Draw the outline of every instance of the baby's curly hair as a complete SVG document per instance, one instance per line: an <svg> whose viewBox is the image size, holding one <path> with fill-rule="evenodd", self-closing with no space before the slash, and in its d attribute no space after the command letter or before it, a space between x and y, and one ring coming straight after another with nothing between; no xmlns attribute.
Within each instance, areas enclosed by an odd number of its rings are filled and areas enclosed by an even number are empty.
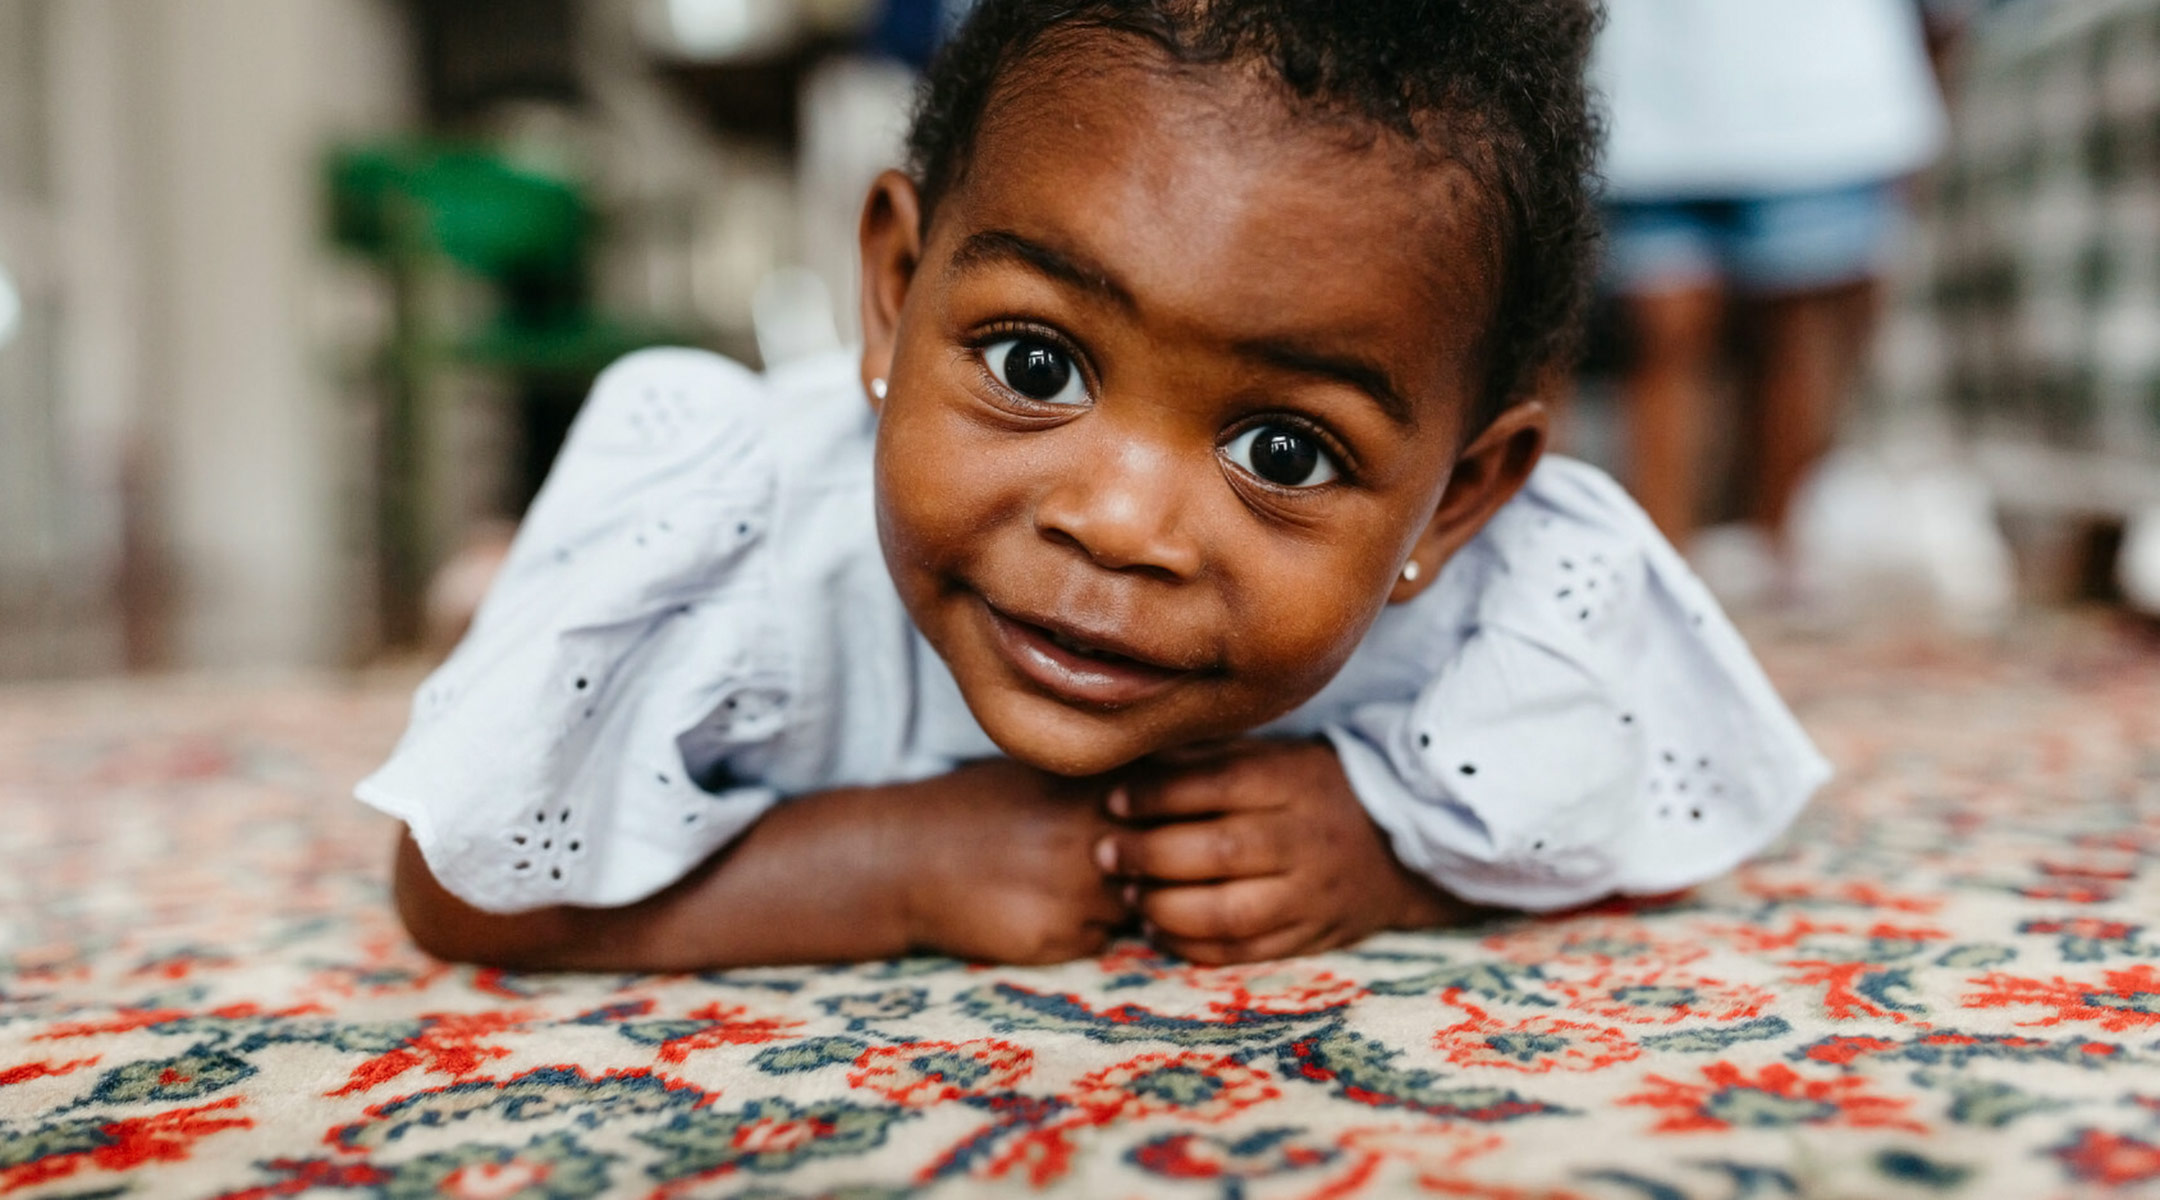
<svg viewBox="0 0 2160 1200"><path fill-rule="evenodd" d="M1487 336L1487 388L1468 428L1479 431L1502 410L1532 395L1549 370L1569 364L1575 351L1596 237L1591 181L1600 134L1583 76L1598 16L1593 0L982 0L933 63L919 93L909 139L911 170L922 192L925 219L965 175L973 141L1003 74L1044 46L1050 33L1090 30L1144 38L1181 66L1261 66L1280 80L1296 112L1367 122L1469 169L1492 199L1500 275L1494 327Z"/></svg>

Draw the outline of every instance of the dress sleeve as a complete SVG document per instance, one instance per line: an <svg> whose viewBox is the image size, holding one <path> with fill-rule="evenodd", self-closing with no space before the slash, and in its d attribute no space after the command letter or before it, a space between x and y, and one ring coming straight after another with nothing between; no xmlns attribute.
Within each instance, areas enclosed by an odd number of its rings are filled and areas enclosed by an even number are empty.
<svg viewBox="0 0 2160 1200"><path fill-rule="evenodd" d="M1730 870L1773 840L1831 773L1709 594L1628 497L1607 477L1579 463L1550 459L1448 573L1475 582L1469 620L1412 699L1359 705L1326 730L1358 795L1404 862L1468 901L1532 910L1568 908L1615 893L1655 894L1689 887Z"/></svg>
<svg viewBox="0 0 2160 1200"><path fill-rule="evenodd" d="M451 892L482 910L508 912L556 904L612 906L634 902L674 881L753 822L777 799L771 789L737 784L729 764L755 755L784 727L794 681L761 605L770 574L764 534L774 506L776 468L765 444L762 381L736 364L701 351L641 351L606 370L595 385L467 637L417 693L408 729L386 764L357 787L359 799L405 822L436 878Z"/></svg>

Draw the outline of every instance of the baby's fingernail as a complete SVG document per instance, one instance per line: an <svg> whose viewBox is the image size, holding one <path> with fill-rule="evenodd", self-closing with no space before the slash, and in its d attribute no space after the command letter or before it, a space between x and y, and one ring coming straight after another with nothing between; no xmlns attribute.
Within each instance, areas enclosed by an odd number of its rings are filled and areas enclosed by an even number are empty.
<svg viewBox="0 0 2160 1200"><path fill-rule="evenodd" d="M1106 803L1109 812L1114 816L1123 817L1128 815L1130 806L1129 794L1126 785L1117 785L1108 795Z"/></svg>
<svg viewBox="0 0 2160 1200"><path fill-rule="evenodd" d="M1117 849L1114 838L1106 836L1098 841L1094 849L1094 858L1100 869L1106 873L1116 872L1118 858Z"/></svg>

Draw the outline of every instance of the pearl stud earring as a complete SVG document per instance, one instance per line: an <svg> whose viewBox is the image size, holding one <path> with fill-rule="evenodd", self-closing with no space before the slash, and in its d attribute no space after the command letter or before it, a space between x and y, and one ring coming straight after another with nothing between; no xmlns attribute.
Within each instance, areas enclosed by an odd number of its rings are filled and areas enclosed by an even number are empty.
<svg viewBox="0 0 2160 1200"><path fill-rule="evenodd" d="M1420 564L1414 560L1405 563L1400 577L1406 582L1415 582L1420 578L1422 571Z"/></svg>
<svg viewBox="0 0 2160 1200"><path fill-rule="evenodd" d="M871 381L871 391L874 397L881 401L886 398L888 390L887 381L883 378L876 378Z"/></svg>

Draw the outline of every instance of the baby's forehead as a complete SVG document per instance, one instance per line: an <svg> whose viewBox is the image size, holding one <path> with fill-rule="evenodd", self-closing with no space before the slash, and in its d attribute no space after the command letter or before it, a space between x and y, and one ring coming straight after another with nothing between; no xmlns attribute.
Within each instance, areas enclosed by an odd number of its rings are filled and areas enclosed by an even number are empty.
<svg viewBox="0 0 2160 1200"><path fill-rule="evenodd" d="M1359 247L1377 257L1428 252L1450 277L1476 258L1497 276L1499 198L1474 138L1452 128L1448 113L1421 117L1417 137L1346 107L1300 98L1268 65L1247 59L1197 63L1179 61L1139 38L1087 29L1044 40L1029 56L1007 67L988 94L969 152L970 176L986 157L1023 161L1054 156L1081 156L1101 174L1127 174L1133 185L1172 190L1183 180L1202 184L1243 168L1262 167L1247 183L1287 193L1302 190L1324 196L1338 207L1372 214L1394 234ZM1441 284L1453 293L1462 283L1452 277Z"/></svg>
<svg viewBox="0 0 2160 1200"><path fill-rule="evenodd" d="M1488 216L1491 202L1475 171L1454 157L1346 113L1299 108L1273 80L1237 64L1173 64L1143 47L1090 56L1063 54L1045 71L1014 70L986 106L965 171L933 222L932 242L951 250L987 232L1006 231L1081 250L1090 267L1107 269L1141 304L1228 326L1265 325L1273 309L1289 324L1418 336L1426 348L1457 362L1477 356L1495 308L1498 267Z"/></svg>

